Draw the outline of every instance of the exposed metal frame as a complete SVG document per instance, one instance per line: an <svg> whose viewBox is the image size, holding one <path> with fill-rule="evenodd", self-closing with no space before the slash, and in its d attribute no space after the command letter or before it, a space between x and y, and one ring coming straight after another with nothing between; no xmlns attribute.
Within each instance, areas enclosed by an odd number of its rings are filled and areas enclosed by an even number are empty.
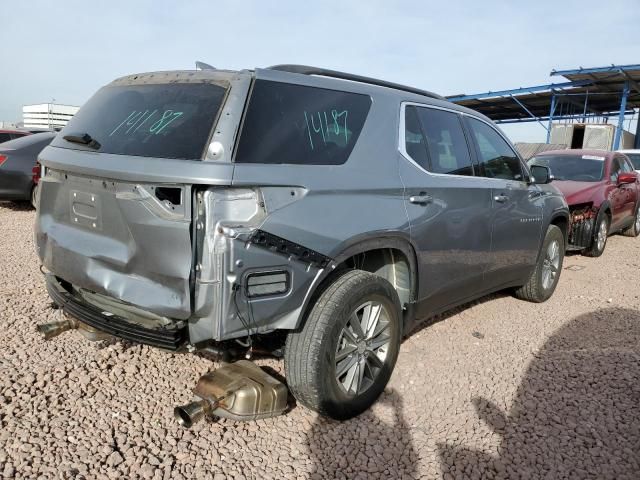
<svg viewBox="0 0 640 480"><path fill-rule="evenodd" d="M580 67L577 69L557 70L553 69L550 74L550 76L563 76L580 74L601 73L619 73L626 70L640 70L640 64L624 65L616 65L612 64L611 66L601 67L586 68Z"/></svg>
<svg viewBox="0 0 640 480"><path fill-rule="evenodd" d="M619 149L623 131L625 116L634 113L633 106L637 104L637 94L640 94L640 81L628 72L640 72L640 64L620 65L613 65L602 67L552 70L549 76L565 76L569 82L555 83L468 95L449 96L448 100L458 103L470 100L477 100L497 98L511 98L530 118L522 118L522 113L514 114L513 118L504 118L494 121L499 124L537 122L547 131L546 142L550 142L552 124L554 120L573 120L578 119L585 123L588 119L617 115L616 130L613 145L614 150ZM536 94L542 92L551 93L551 102L548 115L541 117L539 102L533 111L527 106L526 101L516 95ZM590 107L589 101L599 95L616 95L622 79L624 80L620 96L619 108L614 110L611 97L608 101L611 111L601 111L602 107ZM501 104L503 108L499 116L512 116L506 104ZM593 84L596 91L579 89ZM577 89L579 93L570 93L572 89ZM632 108L628 109L628 101L632 102ZM584 102L578 99L573 97L584 97ZM640 145L640 141L636 137L636 144ZM637 130L640 132L640 122Z"/></svg>
<svg viewBox="0 0 640 480"><path fill-rule="evenodd" d="M579 81L573 81L540 85L528 87L522 87L514 89L504 90L492 92L492 91L477 94L467 95L448 96L447 100L454 102L469 100L488 98L505 97L511 97L514 95L528 93L532 93L551 90L561 90L570 87L579 87L589 85L593 83L591 80L583 80Z"/></svg>

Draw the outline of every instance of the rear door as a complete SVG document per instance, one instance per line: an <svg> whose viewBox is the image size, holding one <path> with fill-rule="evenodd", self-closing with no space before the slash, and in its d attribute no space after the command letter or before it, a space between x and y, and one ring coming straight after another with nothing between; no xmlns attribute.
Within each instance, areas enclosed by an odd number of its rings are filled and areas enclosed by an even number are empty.
<svg viewBox="0 0 640 480"><path fill-rule="evenodd" d="M481 173L491 185L492 216L491 249L491 260L486 276L489 283L495 286L505 285L526 278L537 259L543 233L542 228L542 200L539 187L528 183L524 167L518 156L501 134L492 125L479 119L467 117L467 124L476 149Z"/></svg>
<svg viewBox="0 0 640 480"><path fill-rule="evenodd" d="M419 284L420 314L439 310L473 296L484 289L483 276L488 264L490 249L490 239L491 191L485 180L475 175L475 170L459 113L432 107L407 104L403 106L400 149L405 159L400 162L400 170L406 191L406 207L411 227L411 238L416 249L420 266Z"/></svg>
<svg viewBox="0 0 640 480"><path fill-rule="evenodd" d="M173 74L171 83L163 83L152 74L116 82L103 88L87 102L38 159L46 168L40 184L40 206L37 217L36 234L38 253L45 267L57 276L79 288L106 295L163 316L186 320L191 314L191 279L193 268L193 239L192 210L194 184L231 185L232 163L203 160L228 90L226 83Z"/></svg>

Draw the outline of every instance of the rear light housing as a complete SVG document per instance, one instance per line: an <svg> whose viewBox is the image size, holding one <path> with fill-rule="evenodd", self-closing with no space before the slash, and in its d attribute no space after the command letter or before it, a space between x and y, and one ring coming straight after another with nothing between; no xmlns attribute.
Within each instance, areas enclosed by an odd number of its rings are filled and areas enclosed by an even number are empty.
<svg viewBox="0 0 640 480"><path fill-rule="evenodd" d="M32 169L32 180L35 185L37 185L38 184L41 177L41 173L42 169L40 162L36 162L36 164Z"/></svg>
<svg viewBox="0 0 640 480"><path fill-rule="evenodd" d="M2 166L2 164L6 161L8 157L5 155L0 155L0 166Z"/></svg>

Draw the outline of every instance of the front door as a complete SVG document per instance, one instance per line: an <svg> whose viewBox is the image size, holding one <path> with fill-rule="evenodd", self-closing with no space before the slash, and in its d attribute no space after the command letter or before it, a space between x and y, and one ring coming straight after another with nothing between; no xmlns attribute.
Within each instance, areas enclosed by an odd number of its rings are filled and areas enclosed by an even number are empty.
<svg viewBox="0 0 640 480"><path fill-rule="evenodd" d="M539 186L529 184L524 168L518 156L508 143L494 127L478 119L468 117L467 124L476 149L481 172L491 184L493 213L492 218L491 249L491 260L486 275L487 284L496 287L509 285L521 281L525 282L537 260L543 234L542 227L543 222L542 197Z"/></svg>

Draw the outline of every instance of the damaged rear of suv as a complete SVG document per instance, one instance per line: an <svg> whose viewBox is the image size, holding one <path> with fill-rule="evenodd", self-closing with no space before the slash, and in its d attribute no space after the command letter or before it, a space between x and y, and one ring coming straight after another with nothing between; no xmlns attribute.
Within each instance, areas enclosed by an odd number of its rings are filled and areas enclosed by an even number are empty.
<svg viewBox="0 0 640 480"><path fill-rule="evenodd" d="M77 327L94 340L110 335L170 350L240 351L250 356L257 338L282 338L288 387L301 403L333 418L350 418L372 405L393 371L402 336L420 319L498 289L516 287L519 297L542 302L553 293L560 274L568 223L566 203L550 185L543 166L535 179L499 131L484 117L427 92L362 77L295 65L248 71L203 70L140 74L120 78L97 92L39 157L43 167L36 230L37 251L46 270L47 291L68 319L39 327L47 338ZM282 412L287 401L284 387L248 362L238 362L202 378L196 390L200 400L175 412L185 426L208 412L237 419L259 418Z"/></svg>

